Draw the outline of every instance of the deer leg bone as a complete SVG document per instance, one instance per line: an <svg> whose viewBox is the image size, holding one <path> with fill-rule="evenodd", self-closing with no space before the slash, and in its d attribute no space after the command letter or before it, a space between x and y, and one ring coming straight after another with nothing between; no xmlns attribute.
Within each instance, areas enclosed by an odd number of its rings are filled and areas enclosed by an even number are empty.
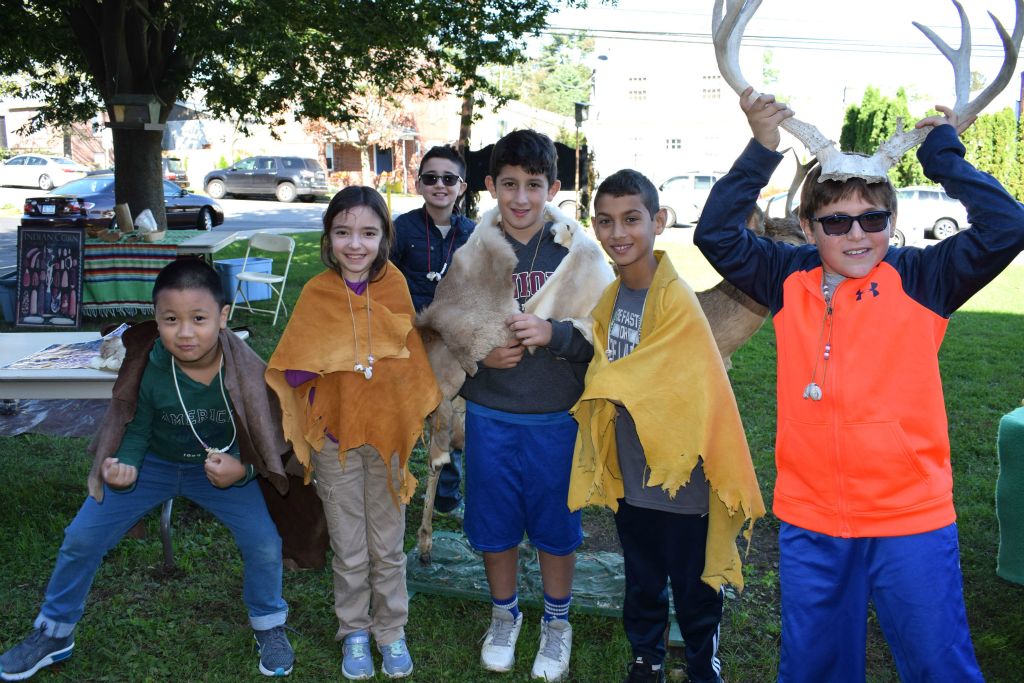
<svg viewBox="0 0 1024 683"><path fill-rule="evenodd" d="M431 562L432 544L432 523L437 487L441 471L440 467L435 468L431 467L424 499L423 513L420 526L417 532L417 544L419 551L419 557L421 564L429 566Z"/></svg>

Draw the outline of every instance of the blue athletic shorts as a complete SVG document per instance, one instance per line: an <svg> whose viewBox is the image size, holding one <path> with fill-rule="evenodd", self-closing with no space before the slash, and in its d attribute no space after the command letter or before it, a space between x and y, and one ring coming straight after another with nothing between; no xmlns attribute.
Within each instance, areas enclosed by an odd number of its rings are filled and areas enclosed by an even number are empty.
<svg viewBox="0 0 1024 683"><path fill-rule="evenodd" d="M566 412L535 414L516 414L492 409L467 401L465 477L466 485L464 531L472 546L481 552L501 552L517 546L526 533L535 547L552 555L566 555L574 551L583 541L580 513L568 511L567 500L572 459L578 427L574 419Z"/></svg>

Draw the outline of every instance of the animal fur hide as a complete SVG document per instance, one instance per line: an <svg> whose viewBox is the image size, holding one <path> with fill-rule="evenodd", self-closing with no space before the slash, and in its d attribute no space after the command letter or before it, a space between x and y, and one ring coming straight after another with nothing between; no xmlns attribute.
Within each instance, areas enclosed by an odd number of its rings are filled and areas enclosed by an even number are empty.
<svg viewBox="0 0 1024 683"><path fill-rule="evenodd" d="M458 392L467 375L474 376L479 362L493 349L508 344L509 333L504 320L519 311L515 298L512 275L518 259L501 230L499 209L495 208L484 215L465 245L455 252L448 274L438 284L433 302L418 315L416 325L424 332L431 364L445 398L451 400ZM600 245L576 222L550 204L545 207L545 218L553 223L549 227L556 242L570 251L540 289L526 304L525 311L541 318L571 322L588 340L592 340L592 311L605 286L615 278ZM442 348L431 347L439 340Z"/></svg>

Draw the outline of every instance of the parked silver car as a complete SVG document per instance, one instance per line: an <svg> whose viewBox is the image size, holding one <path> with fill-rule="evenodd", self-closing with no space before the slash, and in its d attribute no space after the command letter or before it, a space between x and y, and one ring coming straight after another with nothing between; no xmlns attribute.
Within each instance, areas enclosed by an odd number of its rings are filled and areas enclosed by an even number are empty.
<svg viewBox="0 0 1024 683"><path fill-rule="evenodd" d="M659 193L661 208L665 209L668 214L666 224L669 228L677 223L694 223L698 220L711 188L718 179L724 176L724 172L692 172L671 177L659 186Z"/></svg>
<svg viewBox="0 0 1024 683"><path fill-rule="evenodd" d="M931 186L913 186L897 189L898 211L898 225L900 229L930 231L934 239L943 239L969 227L966 209L959 201L946 194L941 187Z"/></svg>
<svg viewBox="0 0 1024 683"><path fill-rule="evenodd" d="M0 185L35 187L47 191L71 181L84 177L89 169L69 158L39 154L22 154L10 158L0 166Z"/></svg>

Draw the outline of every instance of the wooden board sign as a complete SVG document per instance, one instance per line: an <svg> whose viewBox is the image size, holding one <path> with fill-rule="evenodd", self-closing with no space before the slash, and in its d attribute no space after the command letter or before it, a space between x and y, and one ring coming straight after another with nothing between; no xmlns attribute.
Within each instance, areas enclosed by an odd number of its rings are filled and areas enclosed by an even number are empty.
<svg viewBox="0 0 1024 683"><path fill-rule="evenodd" d="M17 250L17 294L15 310L15 321L17 326L77 328L81 322L81 304L83 287L82 270L84 228L66 227L44 227L36 228L19 226Z"/></svg>

